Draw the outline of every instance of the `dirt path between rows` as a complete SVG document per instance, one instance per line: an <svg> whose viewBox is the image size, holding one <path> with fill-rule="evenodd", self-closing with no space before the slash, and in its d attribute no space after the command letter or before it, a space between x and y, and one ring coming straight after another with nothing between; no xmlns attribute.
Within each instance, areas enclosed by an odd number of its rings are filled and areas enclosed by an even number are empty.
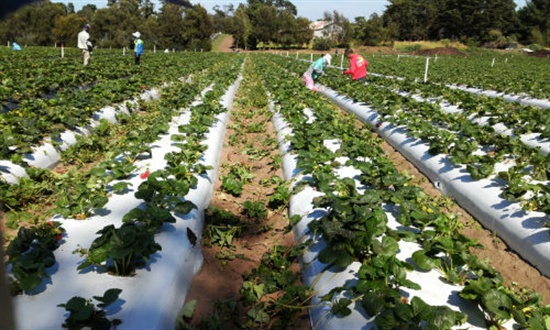
<svg viewBox="0 0 550 330"><path fill-rule="evenodd" d="M233 52L233 49L231 48L233 44L233 37L230 35L222 35L221 38L223 38L221 42L215 47L215 51L220 52Z"/></svg>
<svg viewBox="0 0 550 330"><path fill-rule="evenodd" d="M191 320L185 329L221 329L225 330L258 328L258 323L252 323L247 313L251 308L242 304L242 296L240 292L244 282L244 276L259 267L265 253L271 251L277 246L294 247L294 239L289 226L288 211L286 207L272 208L268 206L269 197L273 195L277 185L273 182L284 181L280 162L276 162L278 155L278 146L275 131L266 106L262 107L257 104L261 102L255 99L255 93L262 89L258 85L260 79L244 80L236 96L231 115L227 125L217 178L211 203L206 212L205 230L203 232L202 249L204 260L202 268L193 279L186 302L196 301L195 311ZM220 210L238 219L239 233L233 238L230 248L212 242L220 237L213 238L209 223L215 210ZM234 167L250 170L254 177L244 185L240 196L235 196L224 189L223 180ZM256 219L245 216L246 211L244 205L247 201L258 202L267 206L267 216L263 219ZM311 324L305 307L292 321L292 329L309 329ZM299 275L299 263L293 263L291 269ZM274 320L260 326L263 329L271 329Z"/></svg>

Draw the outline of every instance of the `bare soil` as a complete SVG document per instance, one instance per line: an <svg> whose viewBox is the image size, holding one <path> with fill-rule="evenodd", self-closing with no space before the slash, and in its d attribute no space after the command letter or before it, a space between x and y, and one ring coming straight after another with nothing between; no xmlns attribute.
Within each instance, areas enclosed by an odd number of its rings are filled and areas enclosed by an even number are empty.
<svg viewBox="0 0 550 330"><path fill-rule="evenodd" d="M215 51L222 52L233 52L233 47L232 49L233 43L233 37L230 35L225 35L222 37L223 39L220 44L217 45Z"/></svg>
<svg viewBox="0 0 550 330"><path fill-rule="evenodd" d="M243 223L247 223L247 227L241 236L233 240L233 248L229 249L210 244L208 238L203 238L202 247L204 262L200 271L193 279L186 301L197 301L191 324L199 329L204 329L204 323L215 317L220 317L223 321L223 329L242 329L241 324L245 324L247 307L241 305L239 292L243 285L243 276L259 266L263 255L278 245L289 247L294 246L294 239L289 227L288 210L284 208L273 210L269 209L267 218L261 221L252 221L241 216ZM237 216L243 214L243 203L248 200L261 201L267 205L268 197L274 193L275 185L266 185L275 175L283 179L282 168L273 165L273 160L278 153L278 146L276 142L276 133L272 124L266 113L258 112L258 108L252 108L236 101L233 106L232 115L229 120L224 140L224 147L221 154L219 171L210 207L218 208ZM242 194L236 197L224 191L222 187L222 179L234 165L252 169L254 177L250 183L245 184ZM293 323L295 329L310 329L310 323L305 308ZM245 151L252 144L255 150L266 151L268 155L260 159L250 156ZM264 129L258 133L248 133L246 129L249 125L262 125ZM236 302L236 310L229 312L221 310L230 302ZM229 138L240 136L238 144L230 143ZM295 262L291 268L295 273L299 273L299 265ZM267 138L272 138L274 143L268 144L262 143ZM251 111L258 115L251 116L245 114ZM237 94L236 100L242 100L243 96Z"/></svg>
<svg viewBox="0 0 550 330"><path fill-rule="evenodd" d="M437 48L420 50L416 51L413 52L414 55L421 55L425 56L430 55L464 55L462 52L455 48L451 47L439 47Z"/></svg>

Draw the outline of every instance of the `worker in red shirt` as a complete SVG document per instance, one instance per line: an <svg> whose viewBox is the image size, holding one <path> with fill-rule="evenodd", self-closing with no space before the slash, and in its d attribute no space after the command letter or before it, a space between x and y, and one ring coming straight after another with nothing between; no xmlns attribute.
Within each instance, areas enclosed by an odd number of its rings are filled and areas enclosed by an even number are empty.
<svg viewBox="0 0 550 330"><path fill-rule="evenodd" d="M354 53L352 49L346 49L345 56L349 59L350 63L350 68L342 73L346 75L351 75L352 80L360 81L365 79L367 74L366 70L368 65L368 61L358 54Z"/></svg>

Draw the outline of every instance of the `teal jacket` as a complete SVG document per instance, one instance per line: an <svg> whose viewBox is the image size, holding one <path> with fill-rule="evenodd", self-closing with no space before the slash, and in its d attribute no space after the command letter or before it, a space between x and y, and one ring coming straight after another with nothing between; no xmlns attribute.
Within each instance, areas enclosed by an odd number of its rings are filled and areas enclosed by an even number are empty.
<svg viewBox="0 0 550 330"><path fill-rule="evenodd" d="M323 58L321 57L313 62L308 68L308 70L304 73L307 75L311 75L312 79L316 79L321 75L325 73L325 63Z"/></svg>

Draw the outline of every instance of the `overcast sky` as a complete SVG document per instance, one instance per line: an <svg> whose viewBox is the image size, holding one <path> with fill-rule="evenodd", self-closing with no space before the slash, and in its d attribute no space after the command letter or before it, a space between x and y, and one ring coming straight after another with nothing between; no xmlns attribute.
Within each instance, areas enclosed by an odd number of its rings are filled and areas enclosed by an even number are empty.
<svg viewBox="0 0 550 330"><path fill-rule="evenodd" d="M354 22L356 17L363 16L368 19L372 13L382 14L389 3L387 0L338 0L334 1L318 0L291 0L298 10L298 16L302 16L314 21L322 18L325 11L332 12L335 10L342 14L352 22ZM203 0L199 1L191 0L192 4L201 4L208 12L213 13L212 8L217 5L223 8L224 5L233 4L236 10L239 3L247 4L246 0L237 1L225 0ZM99 8L106 6L108 0L51 0L51 2L73 3L77 11L83 6L87 4L94 4ZM526 0L514 0L518 7L524 6ZM155 5L155 10L159 9L160 5L158 0L151 0Z"/></svg>

